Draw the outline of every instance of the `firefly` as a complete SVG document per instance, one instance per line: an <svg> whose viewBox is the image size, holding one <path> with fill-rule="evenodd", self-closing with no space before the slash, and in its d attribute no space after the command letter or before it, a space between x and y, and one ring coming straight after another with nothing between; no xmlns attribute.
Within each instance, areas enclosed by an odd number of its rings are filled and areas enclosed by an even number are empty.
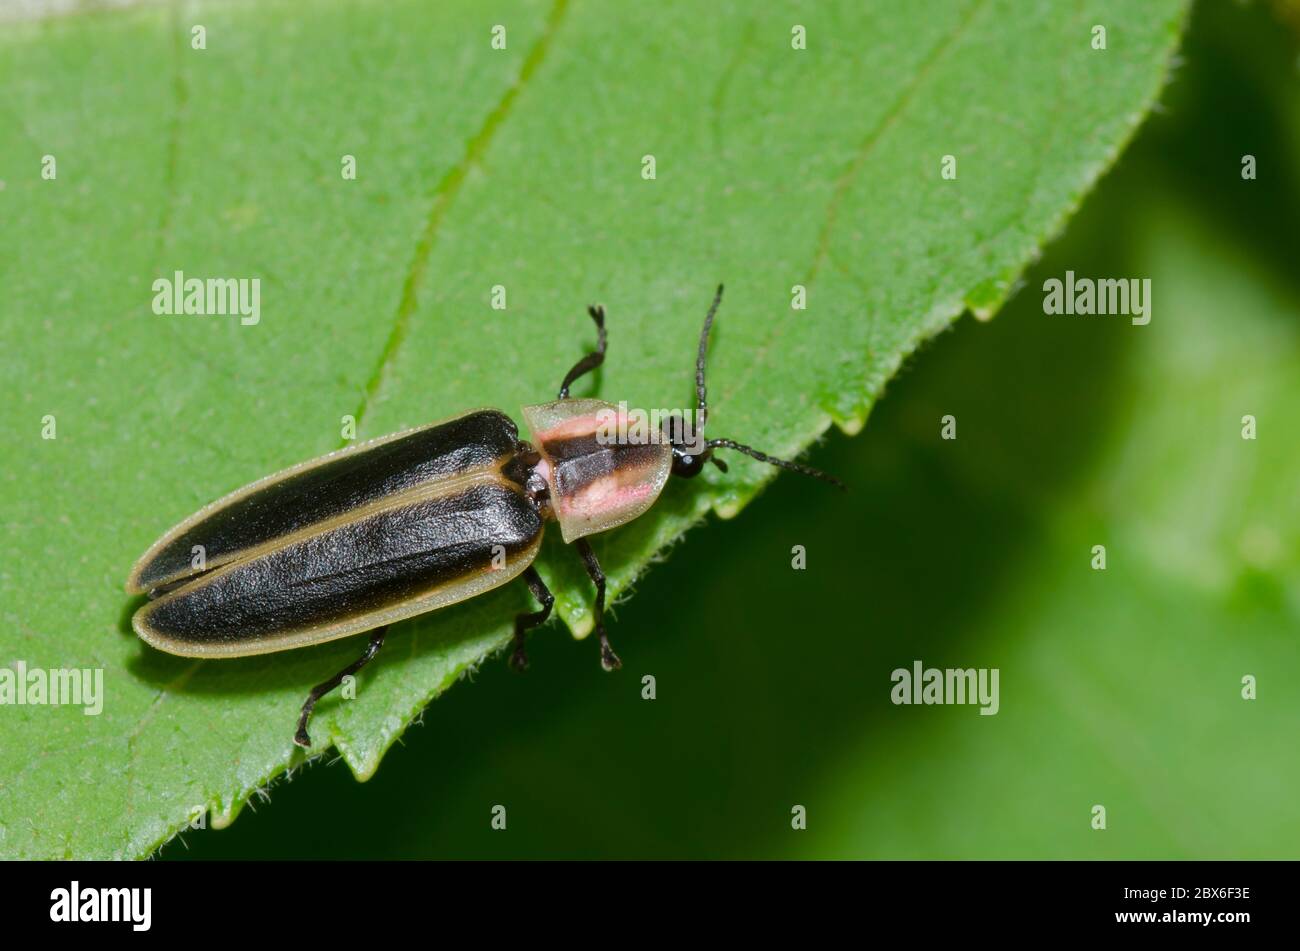
<svg viewBox="0 0 1300 951"><path fill-rule="evenodd" d="M302 708L293 742L310 748L308 725L315 703L375 658L391 624L472 598L522 577L541 609L516 616L511 665L526 668L525 635L549 618L555 599L534 565L547 522L557 522L563 539L575 547L595 588L594 623L604 670L622 666L604 627L606 579L588 537L626 524L652 507L670 476L692 479L708 464L728 470L715 451L723 448L842 487L838 479L797 462L775 458L731 439L702 437L708 416L705 376L709 334L723 294L719 285L701 330L695 367L696 403L693 423L682 413L668 414L650 438L634 441L607 438L621 408L600 400L569 397L571 384L604 363L607 341L603 306L587 309L597 329L597 345L564 376L556 400L521 408L533 441L521 440L515 421L498 409L481 409L349 447L286 469L224 496L175 526L146 551L130 571L125 590L150 599L132 616L133 629L147 644L171 654L200 658L233 658L290 650L368 632L369 639L359 658L311 690Z"/></svg>

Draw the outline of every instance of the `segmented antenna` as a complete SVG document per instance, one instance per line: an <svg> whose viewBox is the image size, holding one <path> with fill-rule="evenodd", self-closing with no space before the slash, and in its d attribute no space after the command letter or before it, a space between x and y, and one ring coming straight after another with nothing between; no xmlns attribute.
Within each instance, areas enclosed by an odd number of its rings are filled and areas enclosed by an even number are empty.
<svg viewBox="0 0 1300 951"><path fill-rule="evenodd" d="M706 376L706 359L710 331L722 297L724 286L719 284L705 320L699 342L696 369L697 404L696 411L696 435L702 435L707 419ZM749 446L727 439L712 439L705 442L706 448L727 448L741 452L759 461L822 480L842 490L848 488L842 481L819 470L799 463L770 456ZM725 462L715 456L710 455L710 461L724 473L728 470Z"/></svg>
<svg viewBox="0 0 1300 951"><path fill-rule="evenodd" d="M705 374L707 349L710 330L721 301L724 286L719 284L704 323L699 342L696 371L697 402L695 424L696 435L702 434L707 420L707 408Z"/></svg>
<svg viewBox="0 0 1300 951"><path fill-rule="evenodd" d="M833 485L842 490L846 490L847 486L839 479L817 469L799 463L770 456L749 446L741 444L729 439L713 439L705 441L708 448L726 448L739 451L759 461L819 479Z"/></svg>

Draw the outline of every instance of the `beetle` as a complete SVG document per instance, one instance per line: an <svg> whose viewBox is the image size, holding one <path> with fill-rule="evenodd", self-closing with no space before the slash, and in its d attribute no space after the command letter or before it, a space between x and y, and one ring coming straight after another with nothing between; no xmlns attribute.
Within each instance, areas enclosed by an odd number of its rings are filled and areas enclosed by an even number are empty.
<svg viewBox="0 0 1300 951"><path fill-rule="evenodd" d="M173 655L202 658L243 657L303 647L369 631L369 641L359 658L311 690L301 710L293 742L307 749L312 743L306 728L317 701L375 658L392 623L480 595L521 575L541 608L515 617L511 665L526 668L525 635L548 619L555 599L534 566L546 521L557 521L564 541L575 546L595 587L594 623L604 670L621 667L604 626L606 579L587 536L623 525L651 508L670 475L692 479L708 462L727 472L715 449L733 449L763 462L844 486L839 480L803 464L773 457L730 439L703 439L708 414L705 375L709 334L724 291L719 284L701 330L696 363L696 407L693 427L682 413L672 413L641 440L610 438L611 423L626 423L626 411L602 400L569 398L571 384L603 363L607 345L604 308L587 308L597 330L597 345L566 373L555 401L521 408L536 445L520 439L514 420L497 409L482 409L348 447L263 478L210 504L165 533L133 566L125 590L150 599L132 615L133 629L147 644Z"/></svg>

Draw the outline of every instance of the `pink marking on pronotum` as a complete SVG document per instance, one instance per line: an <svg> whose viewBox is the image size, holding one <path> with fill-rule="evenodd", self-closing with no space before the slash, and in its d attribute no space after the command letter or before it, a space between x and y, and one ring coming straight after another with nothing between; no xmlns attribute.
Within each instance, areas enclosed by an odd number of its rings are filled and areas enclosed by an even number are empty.
<svg viewBox="0 0 1300 951"><path fill-rule="evenodd" d="M593 517L601 513L624 508L658 493L660 486L641 483L622 484L617 476L605 476L574 494L560 496L558 500L560 511L565 515L576 515L582 517Z"/></svg>
<svg viewBox="0 0 1300 951"><path fill-rule="evenodd" d="M593 434L603 426L608 426L611 414L609 410L602 409L596 413L573 417L564 420L537 435L543 443L563 439Z"/></svg>
<svg viewBox="0 0 1300 951"><path fill-rule="evenodd" d="M662 437L658 430L652 430L648 424L649 415L643 411L634 410L629 413L622 406L603 408L593 413L567 418L534 435L543 443L577 437L596 435L599 442L659 443ZM629 440L625 436L638 427L646 434L644 439ZM602 434L608 434L614 438L601 439Z"/></svg>

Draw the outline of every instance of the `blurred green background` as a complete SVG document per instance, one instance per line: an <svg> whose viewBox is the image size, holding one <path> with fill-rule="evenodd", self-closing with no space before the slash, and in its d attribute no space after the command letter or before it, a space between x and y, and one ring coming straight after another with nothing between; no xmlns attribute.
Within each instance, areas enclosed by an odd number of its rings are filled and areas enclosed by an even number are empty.
<svg viewBox="0 0 1300 951"><path fill-rule="evenodd" d="M1300 283L1295 228L1300 218L1300 91L1293 7L1201 2L1160 109L992 323L965 319L910 361L856 439L834 434L808 460L852 484L846 496L785 476L736 519L694 530L615 612L611 635L626 664L621 675L602 675L592 650L551 625L534 637L527 676L494 662L435 702L367 784L357 784L341 763L313 767L277 784L227 831L190 831L161 850L163 858L682 857L1294 857L1300 853L1297 740L1300 730L1300 546ZM1154 319L1144 328L1120 318L1047 317L1042 312L1042 282L1071 268L1081 276L1151 278ZM889 702L890 672L919 658L929 666L999 667L1002 711L986 718L973 707L896 707ZM957 441L938 438L942 415L957 417ZM508 831L490 829L493 805L508 807ZM1241 180L1242 155L1257 156L1258 180ZM1241 439L1241 416L1257 417L1259 439ZM1258 677L1258 700L1241 699L1242 676ZM807 547L807 570L791 570L791 546ZM1094 803L1107 807L1107 830L1089 827ZM808 830L791 830L793 805L807 807ZM1090 569L1094 544L1107 546L1107 570ZM640 699L643 675L657 678L657 700Z"/></svg>

